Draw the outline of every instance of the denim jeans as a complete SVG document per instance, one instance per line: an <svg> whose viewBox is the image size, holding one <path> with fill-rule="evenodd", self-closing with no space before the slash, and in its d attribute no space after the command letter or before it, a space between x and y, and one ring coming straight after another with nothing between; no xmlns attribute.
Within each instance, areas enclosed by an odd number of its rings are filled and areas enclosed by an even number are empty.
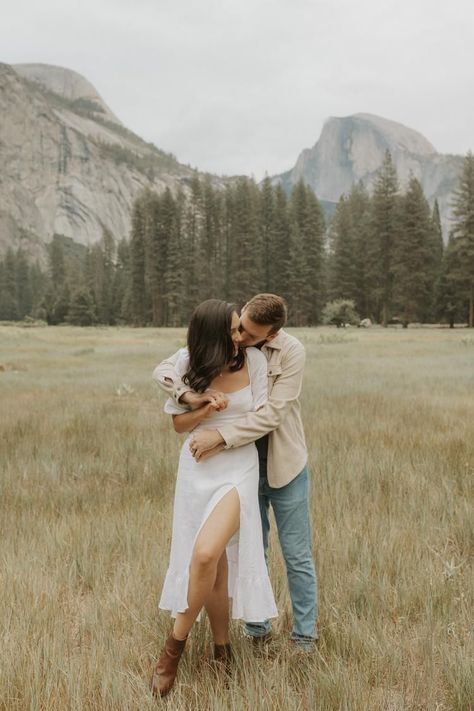
<svg viewBox="0 0 474 711"><path fill-rule="evenodd" d="M309 515L309 482L307 466L286 486L279 488L273 488L269 486L264 466L260 468L259 498L265 554L267 560L269 524L269 505L273 508L280 543L285 561L289 588L293 612L293 628L290 639L303 642L310 642L317 638L316 628L317 614L317 579L312 553L311 530ZM270 620L246 622L246 633L254 637L263 636L271 630Z"/></svg>

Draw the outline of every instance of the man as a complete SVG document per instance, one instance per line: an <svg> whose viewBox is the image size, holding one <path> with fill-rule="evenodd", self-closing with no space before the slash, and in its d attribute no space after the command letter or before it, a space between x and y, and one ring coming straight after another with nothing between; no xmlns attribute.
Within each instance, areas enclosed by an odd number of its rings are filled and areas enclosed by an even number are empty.
<svg viewBox="0 0 474 711"><path fill-rule="evenodd" d="M197 431L192 439L191 450L196 459L212 455L223 448L239 447L255 440L258 449L260 471L259 496L265 551L267 555L269 526L269 505L273 508L280 542L286 565L294 622L290 639L304 650L310 650L317 638L317 583L312 551L309 511L309 488L306 445L300 411L299 397L302 385L305 357L304 347L297 339L283 330L287 315L286 304L281 297L271 294L258 294L243 307L240 319L241 345L259 347L268 360L268 383L269 397L267 403L256 412L249 413L232 424L222 426L218 429ZM164 391L178 402L188 404L193 410L209 400L211 393L195 393L181 381L174 369L178 353L158 365L152 376ZM269 640L272 624L267 620L246 623L246 632L258 642ZM225 407L225 398L213 391L212 395L220 407Z"/></svg>

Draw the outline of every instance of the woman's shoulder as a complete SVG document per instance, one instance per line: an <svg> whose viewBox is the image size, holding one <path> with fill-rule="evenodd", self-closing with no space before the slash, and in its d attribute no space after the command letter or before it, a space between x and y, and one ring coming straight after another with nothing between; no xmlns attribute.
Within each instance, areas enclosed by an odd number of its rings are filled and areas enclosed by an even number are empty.
<svg viewBox="0 0 474 711"><path fill-rule="evenodd" d="M248 346L245 350L248 361L250 367L257 368L262 368L267 365L267 360L264 354L259 349L252 346Z"/></svg>
<svg viewBox="0 0 474 711"><path fill-rule="evenodd" d="M181 376L185 374L188 369L189 365L189 352L187 347L183 347L178 352L178 357L176 361L175 368L177 374Z"/></svg>

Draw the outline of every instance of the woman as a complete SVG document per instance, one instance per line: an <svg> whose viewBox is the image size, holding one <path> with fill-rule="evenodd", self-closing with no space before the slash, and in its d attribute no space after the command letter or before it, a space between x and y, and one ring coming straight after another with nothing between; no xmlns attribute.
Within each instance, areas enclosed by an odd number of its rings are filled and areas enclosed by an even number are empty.
<svg viewBox="0 0 474 711"><path fill-rule="evenodd" d="M276 616L277 612L265 562L258 499L258 456L254 442L237 449L225 450L197 463L188 449L192 435L184 442L180 455L174 505L173 528L170 561L161 596L160 607L171 612L175 620L172 632L166 641L152 679L153 694L163 696L169 692L174 682L179 661L192 626L204 606L208 615L214 639L214 659L227 670L231 661L229 638L229 597L232 597L232 618L256 621ZM172 415L175 431L190 432L202 426L215 427L232 421L249 411L259 409L267 399L267 365L265 357L255 348L240 349L239 318L233 306L222 301L211 299L200 304L193 313L188 329L187 348L182 350L176 369L186 383L197 392L209 392L210 401L197 410L189 411L168 399L164 411ZM225 399L212 397L216 390L225 394Z"/></svg>

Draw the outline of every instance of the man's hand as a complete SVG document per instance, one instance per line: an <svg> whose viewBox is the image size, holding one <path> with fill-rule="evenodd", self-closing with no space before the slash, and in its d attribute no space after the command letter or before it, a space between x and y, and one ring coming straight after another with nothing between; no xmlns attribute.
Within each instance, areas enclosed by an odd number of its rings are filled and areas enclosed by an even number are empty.
<svg viewBox="0 0 474 711"><path fill-rule="evenodd" d="M223 443L221 443L215 447L205 452L200 456L199 461L202 461L209 458L222 451L225 449L225 443L221 442Z"/></svg>
<svg viewBox="0 0 474 711"><path fill-rule="evenodd" d="M189 406L193 411L208 403L213 403L215 410L219 411L225 409L228 403L228 399L225 394L215 390L209 389L203 393L197 393L193 391L188 391L181 396L180 401Z"/></svg>
<svg viewBox="0 0 474 711"><path fill-rule="evenodd" d="M198 461L203 457L204 453L208 452L221 445L225 446L225 442L217 430L200 430L193 435L189 446L191 452L196 460Z"/></svg>

